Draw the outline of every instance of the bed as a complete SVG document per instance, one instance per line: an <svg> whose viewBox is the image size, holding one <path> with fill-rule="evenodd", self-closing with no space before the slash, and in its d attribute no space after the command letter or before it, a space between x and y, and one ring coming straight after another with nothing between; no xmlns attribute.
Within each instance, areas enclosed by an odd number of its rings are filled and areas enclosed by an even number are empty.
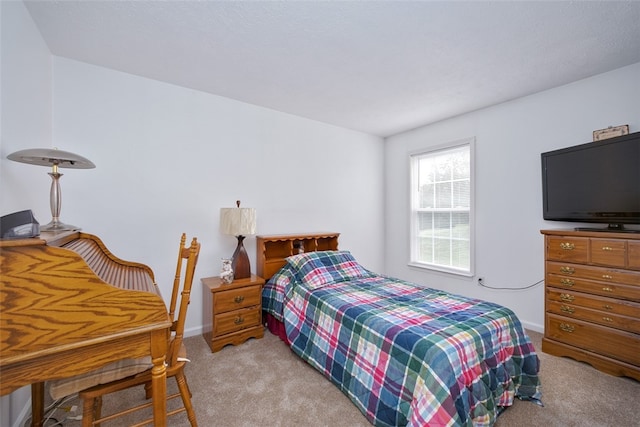
<svg viewBox="0 0 640 427"><path fill-rule="evenodd" d="M338 249L310 250L285 256L280 252L282 266L268 280L263 290L263 308L269 329L281 337L294 352L335 384L360 410L373 425L380 426L472 426L491 426L503 409L511 406L515 397L540 403L539 359L517 316L506 307L429 288L374 273L362 267L348 251ZM272 272L274 260L264 255L265 245L258 245L259 262L270 262Z"/></svg>

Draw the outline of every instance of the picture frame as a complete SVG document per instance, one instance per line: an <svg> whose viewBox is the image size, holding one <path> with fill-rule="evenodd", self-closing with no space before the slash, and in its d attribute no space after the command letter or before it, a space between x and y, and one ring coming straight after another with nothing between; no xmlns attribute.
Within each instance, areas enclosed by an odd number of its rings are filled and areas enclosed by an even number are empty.
<svg viewBox="0 0 640 427"><path fill-rule="evenodd" d="M593 140L594 142L615 137L629 134L629 125L620 125L614 127L610 126L607 128L593 131Z"/></svg>

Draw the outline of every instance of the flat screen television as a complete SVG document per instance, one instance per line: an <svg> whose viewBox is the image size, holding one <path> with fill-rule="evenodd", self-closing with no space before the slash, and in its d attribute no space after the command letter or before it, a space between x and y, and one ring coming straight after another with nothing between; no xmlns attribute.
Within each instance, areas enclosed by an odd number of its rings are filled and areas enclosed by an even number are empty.
<svg viewBox="0 0 640 427"><path fill-rule="evenodd" d="M636 232L640 230L625 229L624 224L640 224L640 132L547 152L541 154L542 169L543 216L544 220L608 224L607 228L575 228L584 230L601 229L605 231L623 231Z"/></svg>

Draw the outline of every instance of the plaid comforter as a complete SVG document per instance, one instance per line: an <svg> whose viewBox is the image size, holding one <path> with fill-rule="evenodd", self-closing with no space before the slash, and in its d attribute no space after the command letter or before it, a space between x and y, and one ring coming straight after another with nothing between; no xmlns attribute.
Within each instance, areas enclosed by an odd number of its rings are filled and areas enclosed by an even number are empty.
<svg viewBox="0 0 640 427"><path fill-rule="evenodd" d="M492 425L502 407L510 406L515 396L539 400L538 358L518 319L512 311L496 304L422 287L403 281L373 274L363 269L344 273L344 264L334 259L319 261L312 255L312 266L304 259L294 259L269 281L263 294L264 307L270 313L284 321L287 337L294 352L322 373L344 392L375 426L446 426L463 425L486 426ZM325 277L317 280L318 273Z"/></svg>

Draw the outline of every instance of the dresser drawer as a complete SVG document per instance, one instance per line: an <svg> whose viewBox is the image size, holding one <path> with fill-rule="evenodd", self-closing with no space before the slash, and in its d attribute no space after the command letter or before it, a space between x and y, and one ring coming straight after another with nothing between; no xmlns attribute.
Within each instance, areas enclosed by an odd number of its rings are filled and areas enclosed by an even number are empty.
<svg viewBox="0 0 640 427"><path fill-rule="evenodd" d="M563 276L553 275L546 275L546 282L547 286L559 289L565 291L574 291L588 293L613 298L619 298L632 301L640 301L640 287L636 286L605 282L601 282L578 278L571 278Z"/></svg>
<svg viewBox="0 0 640 427"><path fill-rule="evenodd" d="M217 292L214 297L214 309L216 313L221 313L248 307L250 307L261 304L261 288L260 284L255 286L249 286Z"/></svg>
<svg viewBox="0 0 640 427"><path fill-rule="evenodd" d="M617 315L631 317L640 320L640 303L611 298L604 297L577 292L552 288L547 287L546 291L547 305L551 302L555 302L573 307L578 306L601 311L605 315ZM559 313L556 309L556 313L562 314L563 309Z"/></svg>
<svg viewBox="0 0 640 427"><path fill-rule="evenodd" d="M256 308L247 308L219 314L215 314L213 322L213 333L214 337L230 333L244 329L260 325L262 313L260 307Z"/></svg>
<svg viewBox="0 0 640 427"><path fill-rule="evenodd" d="M547 299L547 312L557 314L575 319L596 323L613 328L620 329L638 334L640 334L640 319L636 316L633 317L617 314L610 311L602 311L562 301L558 301L553 299ZM563 294L565 297L567 294Z"/></svg>
<svg viewBox="0 0 640 427"><path fill-rule="evenodd" d="M575 264L552 262L550 261L546 263L546 273L571 278L577 278L595 280L608 283L619 283L631 285L640 286L640 272L610 268Z"/></svg>
<svg viewBox="0 0 640 427"><path fill-rule="evenodd" d="M557 236L547 236L546 241L547 249L546 251L547 259L562 261L584 263L588 262L589 250L589 238Z"/></svg>
<svg viewBox="0 0 640 427"><path fill-rule="evenodd" d="M577 320L553 314L547 313L545 325L545 337L554 340L638 366L640 366L640 335Z"/></svg>
<svg viewBox="0 0 640 427"><path fill-rule="evenodd" d="M638 270L640 270L640 242L633 242L629 241L628 244L628 268Z"/></svg>
<svg viewBox="0 0 640 427"><path fill-rule="evenodd" d="M591 263L599 265L624 268L626 264L627 248L626 241L614 239L603 239L591 238L590 253Z"/></svg>

